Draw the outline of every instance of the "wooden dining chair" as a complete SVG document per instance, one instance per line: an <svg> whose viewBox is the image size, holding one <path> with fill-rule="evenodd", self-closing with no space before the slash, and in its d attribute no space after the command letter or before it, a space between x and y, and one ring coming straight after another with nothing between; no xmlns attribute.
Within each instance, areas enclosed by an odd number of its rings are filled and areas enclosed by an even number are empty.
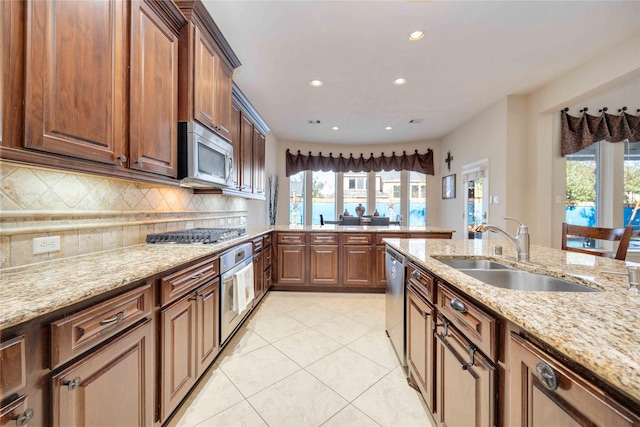
<svg viewBox="0 0 640 427"><path fill-rule="evenodd" d="M612 258L620 260L625 260L628 248L634 227L618 228L612 228L592 227L572 225L563 222L562 229L562 249L564 250L583 253ZM613 241L619 241L619 245L615 254L585 247L569 247L567 243L568 236L575 236L582 237L586 239L593 239Z"/></svg>

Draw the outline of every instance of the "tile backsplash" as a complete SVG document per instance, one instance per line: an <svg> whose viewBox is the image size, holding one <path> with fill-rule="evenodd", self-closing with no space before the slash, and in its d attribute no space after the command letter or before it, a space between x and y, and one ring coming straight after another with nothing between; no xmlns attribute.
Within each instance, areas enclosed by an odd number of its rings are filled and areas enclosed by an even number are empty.
<svg viewBox="0 0 640 427"><path fill-rule="evenodd" d="M20 165L7 162L0 162L0 269L97 252L145 243L146 234L198 227L240 226L246 224L247 208L245 199L219 195L198 195L187 189L143 183ZM33 255L33 237L60 236L62 250L55 252Z"/></svg>

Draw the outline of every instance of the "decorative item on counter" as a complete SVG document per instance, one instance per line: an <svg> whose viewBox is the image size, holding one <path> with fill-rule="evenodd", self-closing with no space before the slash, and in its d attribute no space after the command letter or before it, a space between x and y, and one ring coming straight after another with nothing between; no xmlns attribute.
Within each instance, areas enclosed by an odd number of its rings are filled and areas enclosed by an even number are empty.
<svg viewBox="0 0 640 427"><path fill-rule="evenodd" d="M269 217L270 225L276 225L277 206L278 200L279 180L277 174L270 174L268 177L268 186L267 190L268 194L268 213Z"/></svg>
<svg viewBox="0 0 640 427"><path fill-rule="evenodd" d="M346 208L343 214L343 216L349 216L348 210Z"/></svg>
<svg viewBox="0 0 640 427"><path fill-rule="evenodd" d="M361 218L362 218L365 212L366 208L360 203L355 209L357 215Z"/></svg>
<svg viewBox="0 0 640 427"><path fill-rule="evenodd" d="M636 266L627 266L628 278L628 285L629 283L628 289L631 294L636 295L640 295L640 267Z"/></svg>
<svg viewBox="0 0 640 427"><path fill-rule="evenodd" d="M379 212L378 212L376 208L373 214L373 216L380 216Z"/></svg>

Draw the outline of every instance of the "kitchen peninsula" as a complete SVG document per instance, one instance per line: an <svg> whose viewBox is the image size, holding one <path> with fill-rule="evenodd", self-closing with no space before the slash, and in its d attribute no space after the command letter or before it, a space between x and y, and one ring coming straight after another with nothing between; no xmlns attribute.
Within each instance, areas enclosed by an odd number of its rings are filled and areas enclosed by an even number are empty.
<svg viewBox="0 0 640 427"><path fill-rule="evenodd" d="M487 241L426 240L418 239L402 240L388 239L387 244L407 256L409 263L407 330L409 369L413 383L417 383L435 418L445 423L470 417L482 418L476 425L488 425L497 421L497 425L586 425L637 425L640 419L640 336L637 329L640 296L629 294L626 289L625 262L532 245L530 263L515 262L515 249L505 246L505 256L493 256L493 244ZM553 292L512 290L489 285L441 262L447 259L476 259L489 260L511 268L562 278L594 288L600 292ZM458 395L451 399L449 378L457 378ZM426 286L412 284L412 277L419 277ZM416 337L416 331L426 331L426 347L424 337ZM470 381L472 387L462 386L461 381ZM492 394L485 398L479 396L484 392ZM454 401L465 402L463 408Z"/></svg>

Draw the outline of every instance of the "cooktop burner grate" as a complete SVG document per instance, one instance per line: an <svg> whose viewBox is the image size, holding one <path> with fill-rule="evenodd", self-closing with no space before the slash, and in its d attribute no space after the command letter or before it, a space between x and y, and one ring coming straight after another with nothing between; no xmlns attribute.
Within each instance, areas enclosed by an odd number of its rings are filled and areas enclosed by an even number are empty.
<svg viewBox="0 0 640 427"><path fill-rule="evenodd" d="M193 229L162 233L148 234L145 242L154 244L161 243L188 244L210 244L226 240L232 239L245 234L246 230L243 228L197 228Z"/></svg>

